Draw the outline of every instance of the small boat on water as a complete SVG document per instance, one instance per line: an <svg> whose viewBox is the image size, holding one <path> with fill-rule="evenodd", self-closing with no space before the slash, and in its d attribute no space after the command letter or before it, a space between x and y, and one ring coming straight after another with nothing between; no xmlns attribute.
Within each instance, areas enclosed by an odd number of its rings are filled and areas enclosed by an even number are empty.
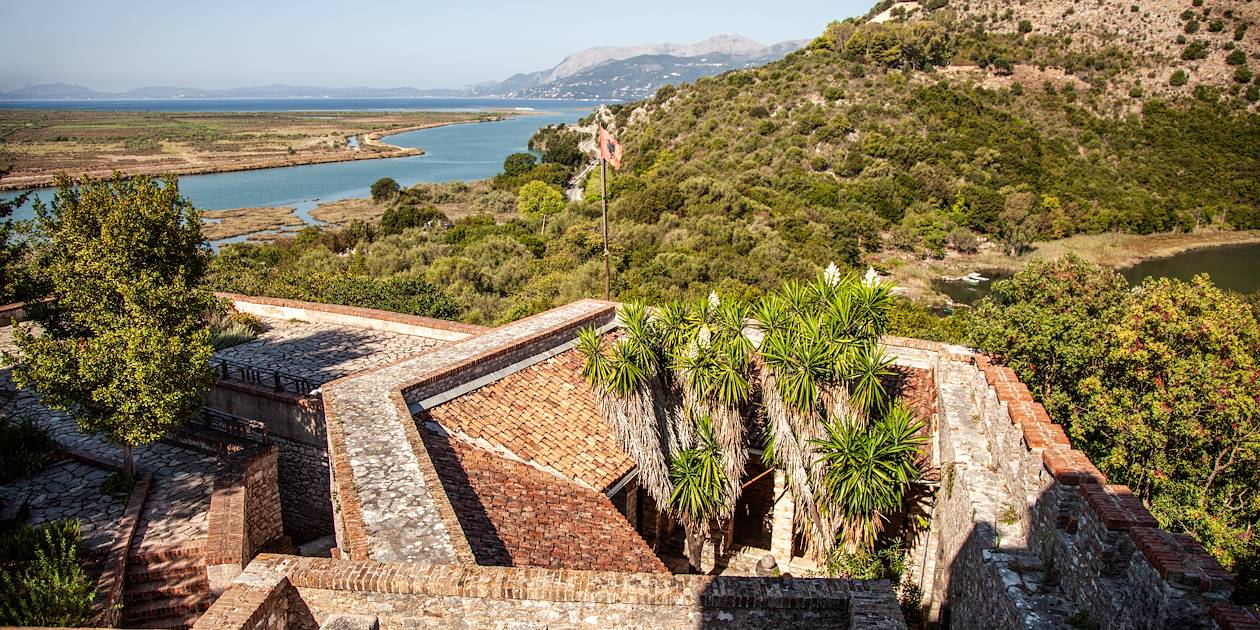
<svg viewBox="0 0 1260 630"><path fill-rule="evenodd" d="M966 275L954 278L946 277L945 280L961 282L969 284L978 284L981 282L986 282L990 280L990 278L984 276L977 272L972 272Z"/></svg>

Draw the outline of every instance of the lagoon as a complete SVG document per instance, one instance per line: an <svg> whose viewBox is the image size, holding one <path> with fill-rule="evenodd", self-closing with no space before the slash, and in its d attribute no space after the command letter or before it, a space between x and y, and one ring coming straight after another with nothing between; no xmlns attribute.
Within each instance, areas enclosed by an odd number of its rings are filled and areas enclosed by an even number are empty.
<svg viewBox="0 0 1260 630"><path fill-rule="evenodd" d="M597 105L570 101L523 101L478 99L333 99L336 103L324 103L322 99L273 99L269 101L236 100L229 103L145 101L171 107L179 104L190 108L171 111L276 111L282 104L299 111L314 111L317 105L334 105L326 111L385 109L520 109L520 115L501 121L450 125L387 136L382 141L399 146L421 148L425 155L317 164L180 177L180 190L197 208L205 210L267 206L296 206L299 216L312 223L308 212L320 203L369 196L369 186L380 177L391 177L405 187L418 183L479 180L498 174L507 155L526 150L528 140L538 128L552 124L576 122ZM77 103L83 108L106 109L104 103L115 103L117 108L144 109L127 102L86 101L71 103L41 103L43 107L65 108ZM33 212L29 204L13 213L16 219L32 218ZM51 200L52 189L45 188L33 191L44 201ZM4 192L0 198L13 198L18 192ZM234 103L238 109L207 109L227 107Z"/></svg>

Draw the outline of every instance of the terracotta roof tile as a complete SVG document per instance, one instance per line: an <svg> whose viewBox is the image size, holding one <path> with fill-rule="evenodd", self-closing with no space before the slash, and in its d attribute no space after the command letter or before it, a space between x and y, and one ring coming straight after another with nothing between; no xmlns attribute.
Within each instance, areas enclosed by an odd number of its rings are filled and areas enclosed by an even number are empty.
<svg viewBox="0 0 1260 630"><path fill-rule="evenodd" d="M569 350L416 415L419 422L431 419L449 429L507 450L522 459L556 471L601 491L609 488L635 467L635 463L617 444L599 412L594 396L581 378L583 357L575 350Z"/></svg>
<svg viewBox="0 0 1260 630"><path fill-rule="evenodd" d="M630 572L668 572L665 567L606 496L520 462L509 460L455 438L450 438L422 424L421 435L478 564Z"/></svg>

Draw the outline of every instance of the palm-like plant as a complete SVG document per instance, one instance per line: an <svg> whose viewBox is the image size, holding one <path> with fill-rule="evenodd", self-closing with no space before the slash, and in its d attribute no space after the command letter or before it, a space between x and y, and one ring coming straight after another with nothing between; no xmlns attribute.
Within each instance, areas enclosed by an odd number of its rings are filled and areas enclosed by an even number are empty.
<svg viewBox="0 0 1260 630"><path fill-rule="evenodd" d="M902 403L896 402L883 415L866 426L840 418L832 418L823 424L824 437L812 441L825 470L822 481L824 511L839 516L843 523L844 537L850 549L871 547L880 531L887 514L901 508L906 488L918 473L914 460L925 438L916 435L922 426Z"/></svg>
<svg viewBox="0 0 1260 630"><path fill-rule="evenodd" d="M702 530L697 521L732 517L748 455L744 416L753 389L752 374L760 375L762 402L766 412L765 459L781 467L796 501L798 523L815 558L832 550L842 529L848 539L869 545L881 519L902 496L904 480L914 473L912 452L907 467L886 471L879 463L919 444L904 437L888 447L887 433L905 432L904 407L888 406L883 382L892 361L877 344L886 327L892 294L888 285L841 276L833 264L813 283L790 283L751 307L737 301L720 301L716 295L691 304L670 303L653 312L638 304L624 305L619 314L624 334L608 348L595 330L581 330L578 348L587 357L583 375L598 395L602 412L624 449L639 463L641 483L658 503L667 507L693 532ZM868 459L846 458L860 443L879 446ZM758 345L744 332L747 323L762 332ZM855 461L867 461L869 473L850 469ZM886 475L891 480L887 492L878 490Z"/></svg>
<svg viewBox="0 0 1260 630"><path fill-rule="evenodd" d="M713 424L708 416L700 416L696 422L697 446L680 451L670 464L670 480L673 485L669 506L683 524L687 533L687 551L690 564L695 568L700 568L705 529L723 510L728 487L727 476L720 447L714 435Z"/></svg>

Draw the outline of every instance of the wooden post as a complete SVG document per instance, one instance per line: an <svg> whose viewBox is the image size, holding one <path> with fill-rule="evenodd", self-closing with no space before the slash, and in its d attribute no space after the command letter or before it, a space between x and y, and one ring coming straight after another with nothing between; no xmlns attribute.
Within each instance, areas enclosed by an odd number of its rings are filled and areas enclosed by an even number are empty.
<svg viewBox="0 0 1260 630"><path fill-rule="evenodd" d="M602 148L601 150L601 188L603 235L603 253L605 277L604 280L604 300L610 300L610 269L608 239L608 221L607 204L606 173L606 162L602 155Z"/></svg>

